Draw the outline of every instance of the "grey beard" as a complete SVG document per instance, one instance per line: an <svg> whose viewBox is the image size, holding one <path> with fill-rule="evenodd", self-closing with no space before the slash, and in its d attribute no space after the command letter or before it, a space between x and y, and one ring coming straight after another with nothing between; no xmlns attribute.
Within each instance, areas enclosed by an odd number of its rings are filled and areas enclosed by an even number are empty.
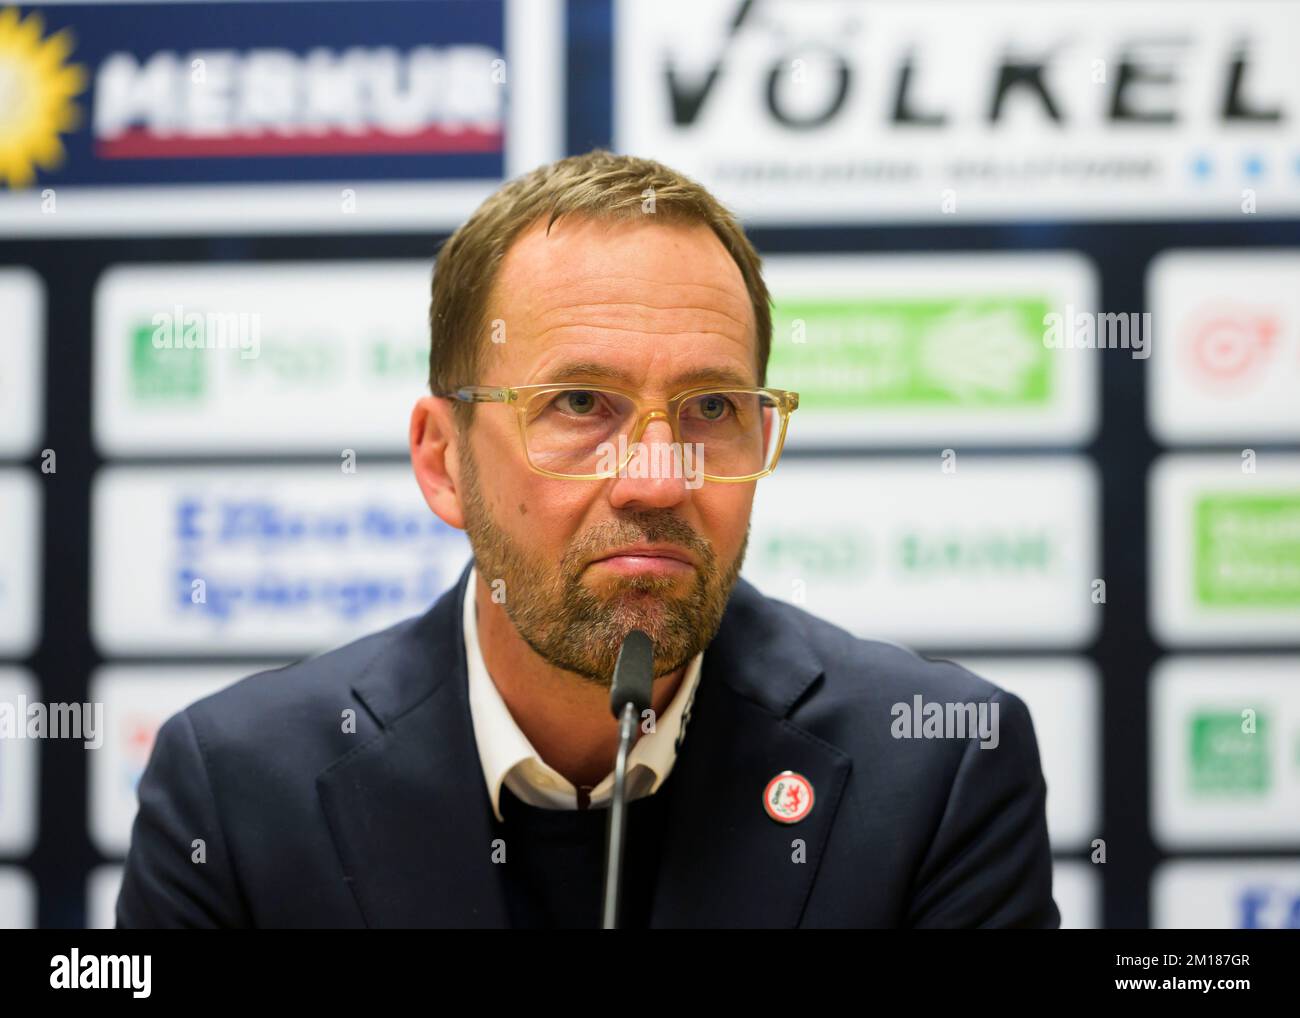
<svg viewBox="0 0 1300 1018"><path fill-rule="evenodd" d="M521 637L545 662L608 689L621 643L630 629L642 629L654 644L654 675L667 675L684 666L713 640L742 565L749 537L748 527L739 554L722 576L712 546L669 510L637 512L576 537L553 572L534 562L500 529L484 502L471 456L462 456L466 527L479 571L491 587L495 580L504 580L504 609ZM678 581L660 576L619 577L608 596L599 595L581 582L587 562L606 549L642 541L673 543L691 551L699 562L690 591L684 597L673 596Z"/></svg>

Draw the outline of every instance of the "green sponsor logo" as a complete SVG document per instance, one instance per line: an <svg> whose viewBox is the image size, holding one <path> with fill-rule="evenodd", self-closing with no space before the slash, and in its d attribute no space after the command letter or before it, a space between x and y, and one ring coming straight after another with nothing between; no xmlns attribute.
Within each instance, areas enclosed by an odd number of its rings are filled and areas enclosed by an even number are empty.
<svg viewBox="0 0 1300 1018"><path fill-rule="evenodd" d="M854 411L866 408L921 409L961 408L1036 409L1050 402L1056 390L1053 354L1043 343L1043 319L1053 306L1046 299L1018 297L940 299L874 299L777 301L774 310L774 338L768 377L780 378L782 386L799 391L803 405L826 411Z"/></svg>
<svg viewBox="0 0 1300 1018"><path fill-rule="evenodd" d="M1194 542L1196 598L1203 605L1215 607L1254 607L1300 609L1300 494L1209 495L1198 498L1194 506Z"/></svg>
<svg viewBox="0 0 1300 1018"><path fill-rule="evenodd" d="M366 360L369 375L377 381L406 383L413 382L421 384L427 381L429 365L429 341L427 337L397 340L382 337L374 339L368 346Z"/></svg>
<svg viewBox="0 0 1300 1018"><path fill-rule="evenodd" d="M1256 713L1254 733L1243 732L1243 719L1238 713L1205 711L1194 715L1191 721L1189 746L1191 791L1197 794L1265 794L1271 786L1268 753L1268 724L1262 712Z"/></svg>
<svg viewBox="0 0 1300 1018"><path fill-rule="evenodd" d="M206 393L207 377L201 349L188 349L181 346L156 348L153 341L155 327L151 324L138 324L130 335L130 386L132 395L140 400L199 399Z"/></svg>
<svg viewBox="0 0 1300 1018"><path fill-rule="evenodd" d="M350 370L348 352L340 343L308 335L299 337L272 336L262 341L257 358L242 359L235 349L222 363L221 385L248 392L254 388L265 397L296 389L320 390L345 378ZM129 333L129 382L131 395L142 402L171 401L200 401L215 383L208 373L219 366L214 357L226 352L180 345L158 348L153 341L156 326L142 322ZM351 361L367 386L384 390L399 385L412 391L426 382L428 367L428 338L391 337L379 335L363 341L358 358Z"/></svg>
<svg viewBox="0 0 1300 1018"><path fill-rule="evenodd" d="M1046 531L1012 532L991 530L982 532L943 533L908 531L901 534L897 545L898 563L903 574L918 578L958 576L974 579L985 576L1047 575L1055 571L1058 541Z"/></svg>
<svg viewBox="0 0 1300 1018"><path fill-rule="evenodd" d="M1059 539L1047 531L950 531L928 532L907 529L891 537L881 555L888 554L888 564L895 575L915 581L944 580L956 577L973 580L985 578L1050 576L1060 570ZM783 531L755 546L753 552L764 568L774 571L794 570L805 576L866 578L877 566L870 533L820 528L815 531Z"/></svg>
<svg viewBox="0 0 1300 1018"><path fill-rule="evenodd" d="M428 379L428 340L376 336L361 340L354 350L339 336L322 337L306 334L299 336L272 336L263 342L261 357L233 365L231 384L269 386L280 391L294 389L321 390L352 376L358 377L366 386L383 389L396 384L417 386Z"/></svg>
<svg viewBox="0 0 1300 1018"><path fill-rule="evenodd" d="M869 572L872 562L871 540L869 535L855 532L830 530L822 526L817 534L790 531L774 535L755 549L765 568L776 571L793 569L805 576L862 576Z"/></svg>

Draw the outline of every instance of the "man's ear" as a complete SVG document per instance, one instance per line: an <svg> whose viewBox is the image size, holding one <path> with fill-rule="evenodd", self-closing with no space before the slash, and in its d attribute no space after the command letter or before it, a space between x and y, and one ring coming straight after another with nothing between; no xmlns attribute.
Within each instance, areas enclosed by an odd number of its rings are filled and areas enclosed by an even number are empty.
<svg viewBox="0 0 1300 1018"><path fill-rule="evenodd" d="M411 462L416 479L427 503L434 513L450 526L464 530L465 526L459 490L460 467L459 460L460 450L451 401L437 397L426 396L417 401L411 416L409 434Z"/></svg>

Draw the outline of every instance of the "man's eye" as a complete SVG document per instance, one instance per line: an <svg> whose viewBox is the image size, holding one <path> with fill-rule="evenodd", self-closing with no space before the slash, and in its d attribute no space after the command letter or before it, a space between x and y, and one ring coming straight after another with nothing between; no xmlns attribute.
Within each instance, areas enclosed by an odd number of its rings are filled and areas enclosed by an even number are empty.
<svg viewBox="0 0 1300 1018"><path fill-rule="evenodd" d="M724 396L720 394L713 394L699 397L695 400L695 409L701 419L708 421L716 421L724 419L731 407L730 401Z"/></svg>
<svg viewBox="0 0 1300 1018"><path fill-rule="evenodd" d="M562 411L580 416L590 415L597 407L597 397L595 393L587 390L568 390L558 395L555 400L555 405Z"/></svg>

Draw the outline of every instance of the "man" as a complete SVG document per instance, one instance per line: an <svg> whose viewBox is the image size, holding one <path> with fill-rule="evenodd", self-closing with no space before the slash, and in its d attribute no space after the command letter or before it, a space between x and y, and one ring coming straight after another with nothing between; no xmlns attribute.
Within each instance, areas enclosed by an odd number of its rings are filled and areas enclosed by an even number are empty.
<svg viewBox="0 0 1300 1018"><path fill-rule="evenodd" d="M617 737L608 687L622 638L635 627L653 639L654 699L632 756L623 920L626 926L1057 926L1038 749L1024 703L957 666L856 637L739 581L756 483L774 468L798 396L765 386L771 315L758 257L732 217L700 186L651 161L595 152L542 168L498 190L449 240L437 260L431 302L430 394L413 410L409 438L415 477L433 513L469 534L475 559L429 613L319 657L247 679L178 713L162 727L139 789L140 807L117 911L119 926L598 926L603 843ZM994 738L901 738L899 707L948 705L947 717L993 719Z"/></svg>

